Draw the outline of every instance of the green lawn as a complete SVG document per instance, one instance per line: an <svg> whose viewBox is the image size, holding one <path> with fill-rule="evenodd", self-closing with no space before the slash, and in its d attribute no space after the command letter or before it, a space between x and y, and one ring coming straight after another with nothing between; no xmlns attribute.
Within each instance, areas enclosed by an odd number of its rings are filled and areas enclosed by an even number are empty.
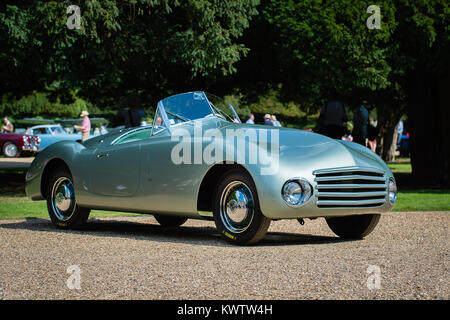
<svg viewBox="0 0 450 320"><path fill-rule="evenodd" d="M0 196L0 219L32 218L47 218L49 217L46 204L46 201L32 201L26 197L16 197ZM105 216L109 217L120 216L139 216L136 214L120 212L93 210L91 213L90 217L96 217Z"/></svg>
<svg viewBox="0 0 450 320"><path fill-rule="evenodd" d="M412 170L411 168L411 164L409 163L389 163L388 165L391 170L394 174L410 174Z"/></svg>
<svg viewBox="0 0 450 320"><path fill-rule="evenodd" d="M450 211L450 190L407 190L403 191L399 190L397 201L394 207L394 211Z"/></svg>

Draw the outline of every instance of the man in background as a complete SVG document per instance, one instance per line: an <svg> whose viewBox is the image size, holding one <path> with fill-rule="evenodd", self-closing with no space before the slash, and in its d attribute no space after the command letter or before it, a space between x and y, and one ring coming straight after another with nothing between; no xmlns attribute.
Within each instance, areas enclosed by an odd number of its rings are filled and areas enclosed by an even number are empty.
<svg viewBox="0 0 450 320"><path fill-rule="evenodd" d="M90 120L88 116L90 114L86 111L82 111L83 112L79 116L83 118L82 125L80 126L74 125L74 129L79 130L81 130L82 134L82 138L81 141L82 143L88 139L89 139L90 134L91 126Z"/></svg>
<svg viewBox="0 0 450 320"><path fill-rule="evenodd" d="M6 116L3 120L4 124L1 129L1 132L6 133L12 133L14 132L14 128L12 124Z"/></svg>
<svg viewBox="0 0 450 320"><path fill-rule="evenodd" d="M362 101L359 107L356 108L354 112L353 125L353 132L352 130L353 141L367 147L368 124L369 118L369 113L367 109L363 105L367 101Z"/></svg>
<svg viewBox="0 0 450 320"><path fill-rule="evenodd" d="M266 114L264 117L264 125L274 126L273 125L273 121L272 123L270 114Z"/></svg>
<svg viewBox="0 0 450 320"><path fill-rule="evenodd" d="M254 120L255 118L253 114L251 113L249 116L249 118L246 122L246 124L255 124Z"/></svg>
<svg viewBox="0 0 450 320"><path fill-rule="evenodd" d="M348 120L347 111L345 107L341 102L337 101L337 99L332 99L332 100L324 104L322 107L318 121L318 132L331 138L336 139L341 139L345 134L347 130L346 128L346 124ZM333 98L334 98L338 95L333 94Z"/></svg>

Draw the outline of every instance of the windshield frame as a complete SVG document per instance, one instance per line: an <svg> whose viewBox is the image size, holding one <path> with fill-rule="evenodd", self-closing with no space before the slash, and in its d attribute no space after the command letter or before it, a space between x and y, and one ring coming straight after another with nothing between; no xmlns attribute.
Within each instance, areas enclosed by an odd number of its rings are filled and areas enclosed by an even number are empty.
<svg viewBox="0 0 450 320"><path fill-rule="evenodd" d="M230 121L226 117L219 112L216 107L212 104L208 98L207 94L203 91L189 91L191 92L186 92L166 97L158 102L157 107L155 113L154 124L156 120L156 115L159 113L162 119L162 122L169 125L164 125L163 128L167 129L171 135L172 133L172 128L175 126L186 123L191 123L194 121L204 119L210 115L226 121ZM193 93L201 94L207 103L210 111L210 113L205 116L201 118L194 119L190 119L172 112L166 111L165 104L164 106L164 101L170 98L188 94L195 94ZM182 122L176 123L172 123L169 119L168 112L174 117L176 117L183 121ZM152 132L152 135L156 134L164 130L160 130L156 132Z"/></svg>
<svg viewBox="0 0 450 320"><path fill-rule="evenodd" d="M231 123L235 122L242 123L234 108L231 104L228 104L228 108L232 111L234 117L232 117L226 112L218 107L214 105L208 97L208 95L214 98L220 99L225 103L224 99L217 96L213 94L202 91L189 91L169 96L159 101L155 113L154 124L156 120L156 116L159 112L163 122L168 124L168 126L164 125L164 128L168 129L169 133L172 134L172 127L185 123L191 123L194 121L204 119L212 115L217 118ZM208 104L210 111L210 113L205 116L201 118L193 119L188 118L182 115L177 114L173 112L170 112L165 108L164 101L168 99L187 94L201 94ZM175 117L181 120L183 122L173 123L169 120L169 115L167 114L171 114L171 117ZM153 135L165 130L160 130L158 131L151 134Z"/></svg>

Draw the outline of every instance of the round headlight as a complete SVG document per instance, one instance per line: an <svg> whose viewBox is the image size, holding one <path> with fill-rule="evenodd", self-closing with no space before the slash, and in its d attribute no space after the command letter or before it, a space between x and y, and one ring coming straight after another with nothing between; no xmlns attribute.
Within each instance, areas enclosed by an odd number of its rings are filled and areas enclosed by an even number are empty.
<svg viewBox="0 0 450 320"><path fill-rule="evenodd" d="M285 202L290 206L294 207L298 207L305 203L305 202L309 200L312 194L312 188L309 182L304 179L291 179L285 183L282 189L282 196Z"/></svg>
<svg viewBox="0 0 450 320"><path fill-rule="evenodd" d="M394 179L392 177L389 181L388 191L389 193L389 201L393 204L394 204L397 198L397 187Z"/></svg>
<svg viewBox="0 0 450 320"><path fill-rule="evenodd" d="M301 200L302 190L300 184L292 181L285 184L283 188L283 199L289 204L295 206L299 204Z"/></svg>

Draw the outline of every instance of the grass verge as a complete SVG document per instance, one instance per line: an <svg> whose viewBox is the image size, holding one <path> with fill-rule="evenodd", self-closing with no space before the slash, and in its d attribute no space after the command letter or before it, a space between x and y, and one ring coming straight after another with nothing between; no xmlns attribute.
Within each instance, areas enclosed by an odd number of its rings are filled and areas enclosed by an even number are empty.
<svg viewBox="0 0 450 320"><path fill-rule="evenodd" d="M0 219L7 219L30 218L47 218L49 217L47 209L46 201L33 201L26 197L10 197L0 196ZM92 210L90 216L91 217L115 217L119 216L123 217L132 216L138 216L138 214L129 213L123 212L105 211L97 210Z"/></svg>

